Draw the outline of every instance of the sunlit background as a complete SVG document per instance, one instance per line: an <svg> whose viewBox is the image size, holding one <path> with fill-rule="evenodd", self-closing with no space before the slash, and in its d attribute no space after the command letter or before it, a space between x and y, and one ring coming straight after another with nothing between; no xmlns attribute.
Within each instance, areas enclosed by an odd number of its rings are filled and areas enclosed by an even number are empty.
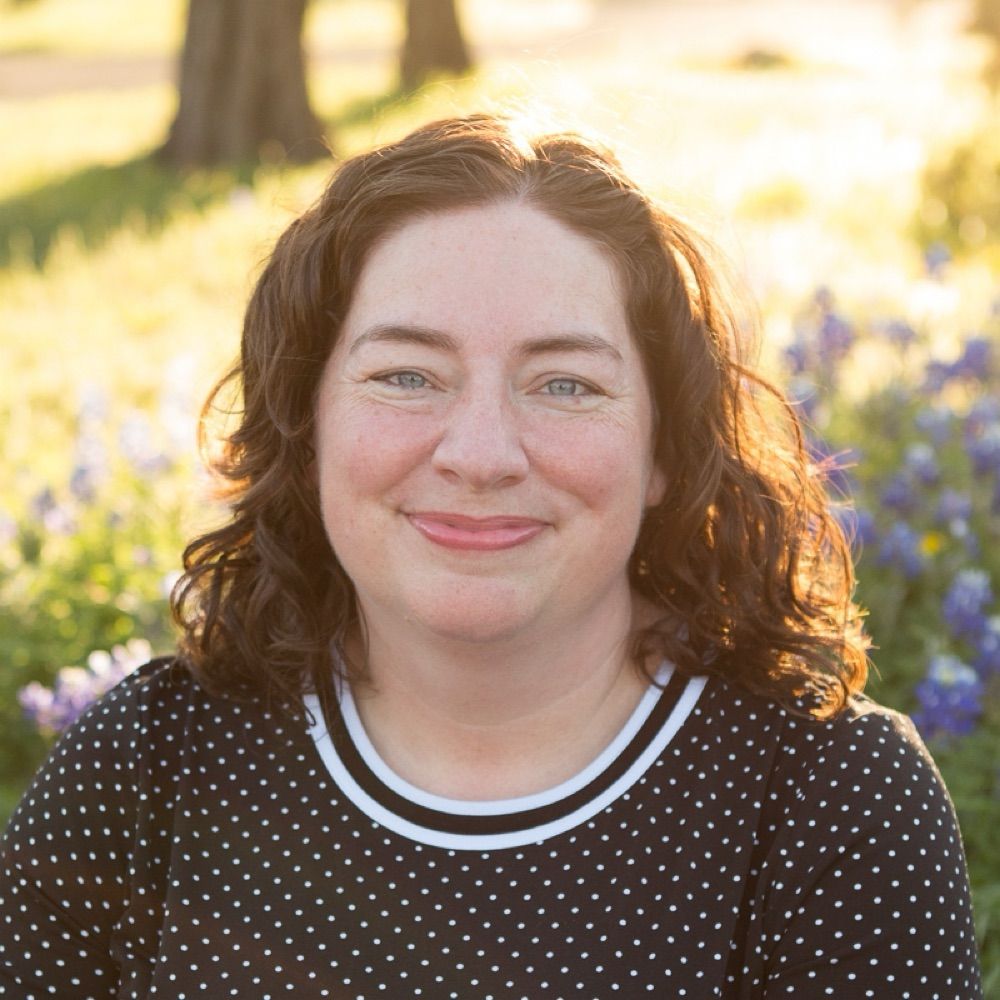
<svg viewBox="0 0 1000 1000"><path fill-rule="evenodd" d="M196 457L195 422L202 397L236 351L242 310L253 279L278 232L319 193L335 159L404 133L429 118L482 109L515 111L544 128L581 128L605 138L639 180L714 237L760 305L764 363L791 392L814 428L816 456L839 454L853 507L842 514L859 539L859 599L871 609L878 698L915 715L956 798L970 860L989 992L1000 997L1000 763L1000 284L1000 118L995 88L1000 2L983 0L459 0L456 11L474 66L462 74L432 73L411 89L400 85L400 53L407 27L404 0L310 0L303 33L310 101L326 130L332 157L298 166L273 142L242 163L175 169L156 157L174 118L187 7L181 0L0 0L0 568L0 817L11 809L56 730L136 659L172 646L165 601L186 535L215 515Z"/></svg>

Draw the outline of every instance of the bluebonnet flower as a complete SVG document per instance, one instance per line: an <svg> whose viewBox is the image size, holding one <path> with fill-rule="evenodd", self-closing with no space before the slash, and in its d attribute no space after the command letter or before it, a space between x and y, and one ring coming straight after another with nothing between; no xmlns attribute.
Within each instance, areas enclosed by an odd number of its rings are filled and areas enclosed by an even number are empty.
<svg viewBox="0 0 1000 1000"><path fill-rule="evenodd" d="M940 471L933 448L924 442L917 442L908 447L904 455L904 467L909 472L921 483L925 485L934 485L940 477Z"/></svg>
<svg viewBox="0 0 1000 1000"><path fill-rule="evenodd" d="M850 351L856 338L855 331L852 325L843 317L839 314L834 312L826 312L822 318L818 333L819 362L825 366L831 367L844 358Z"/></svg>
<svg viewBox="0 0 1000 1000"><path fill-rule="evenodd" d="M806 372L811 364L811 352L803 337L799 335L796 339L787 345L783 352L785 366L792 375L800 375Z"/></svg>
<svg viewBox="0 0 1000 1000"><path fill-rule="evenodd" d="M940 277L945 267L953 259L948 246L939 241L935 241L926 248L924 255L924 264L928 275L935 278Z"/></svg>
<svg viewBox="0 0 1000 1000"><path fill-rule="evenodd" d="M813 304L820 310L824 312L828 312L832 310L834 305L834 296L832 290L827 286L819 286L814 290L813 297Z"/></svg>
<svg viewBox="0 0 1000 1000"><path fill-rule="evenodd" d="M919 506L912 477L902 471L894 474L882 491L880 498L882 506L897 513L906 514L913 512Z"/></svg>
<svg viewBox="0 0 1000 1000"><path fill-rule="evenodd" d="M980 550L979 542L971 527L970 521L973 511L973 503L968 493L947 487L941 491L934 514L934 519L936 523L946 528L951 537L964 543L967 553L973 557L978 557Z"/></svg>
<svg viewBox="0 0 1000 1000"><path fill-rule="evenodd" d="M819 404L819 395L816 387L812 380L803 374L790 380L787 396L794 406L798 414L808 422L814 422Z"/></svg>
<svg viewBox="0 0 1000 1000"><path fill-rule="evenodd" d="M942 612L945 622L956 638L974 641L982 632L986 626L987 618L986 609L993 599L990 577L985 571L976 569L964 569L957 573L942 602Z"/></svg>
<svg viewBox="0 0 1000 1000"><path fill-rule="evenodd" d="M70 476L69 485L70 492L79 502L89 503L94 500L101 482L106 479L108 472L108 462L105 448L102 440L92 428L82 428L78 435L75 448L75 463Z"/></svg>
<svg viewBox="0 0 1000 1000"><path fill-rule="evenodd" d="M939 523L949 526L957 521L967 522L972 514L972 500L968 493L956 490L950 487L945 487L940 493L934 519Z"/></svg>
<svg viewBox="0 0 1000 1000"><path fill-rule="evenodd" d="M913 714L913 720L925 738L964 735L972 731L982 711L983 682L975 670L956 656L944 654L932 657L925 677L914 690L921 708Z"/></svg>
<svg viewBox="0 0 1000 1000"><path fill-rule="evenodd" d="M945 406L931 406L924 408L918 412L915 418L915 424L918 429L929 437L933 444L941 446L950 438L955 418L954 412Z"/></svg>
<svg viewBox="0 0 1000 1000"><path fill-rule="evenodd" d="M984 680L1000 673L1000 616L992 616L986 623L985 627L975 643L976 657L973 663L974 668Z"/></svg>
<svg viewBox="0 0 1000 1000"><path fill-rule="evenodd" d="M54 492L47 486L33 496L28 506L29 514L36 520L44 520L46 515L57 507L57 503Z"/></svg>
<svg viewBox="0 0 1000 1000"><path fill-rule="evenodd" d="M816 435L807 435L807 447L811 461L820 475L824 477L831 491L838 496L845 497L851 496L855 492L854 483L849 470L858 465L862 455L858 449L835 449L824 439Z"/></svg>
<svg viewBox="0 0 1000 1000"><path fill-rule="evenodd" d="M133 639L123 646L115 646L111 652L95 651L89 655L86 667L65 667L60 670L51 690L35 680L20 690L18 698L24 712L44 734L58 733L70 725L96 700L139 666L150 658L151 651L149 643L140 639Z"/></svg>
<svg viewBox="0 0 1000 1000"><path fill-rule="evenodd" d="M877 558L878 564L896 569L908 579L912 579L920 575L923 570L925 560L921 545L921 537L907 522L898 521L883 535Z"/></svg>
<svg viewBox="0 0 1000 1000"><path fill-rule="evenodd" d="M871 512L863 508L857 508L855 519L856 525L856 538L859 543L866 545L873 544L878 538L878 534L874 516Z"/></svg>
<svg viewBox="0 0 1000 1000"><path fill-rule="evenodd" d="M964 344L962 353L952 366L952 373L956 376L985 380L989 378L993 367L994 349L993 345L988 338L981 336L967 338Z"/></svg>
<svg viewBox="0 0 1000 1000"><path fill-rule="evenodd" d="M917 338L917 334L914 328L906 321L899 319L895 319L884 323L881 327L882 334L892 344L901 349L905 349L915 342Z"/></svg>
<svg viewBox="0 0 1000 1000"><path fill-rule="evenodd" d="M925 366L923 387L923 391L933 394L941 391L953 375L953 369L951 364L932 358Z"/></svg>
<svg viewBox="0 0 1000 1000"><path fill-rule="evenodd" d="M878 538L874 518L870 512L862 508L857 508L847 504L834 504L830 509L843 530L846 537L853 547L865 546L874 543Z"/></svg>
<svg viewBox="0 0 1000 1000"><path fill-rule="evenodd" d="M1000 421L1000 397L993 395L981 395L971 405L965 419L964 432L967 437L973 437L980 433L989 425Z"/></svg>
<svg viewBox="0 0 1000 1000"><path fill-rule="evenodd" d="M978 475L996 474L1000 473L1000 422L992 422L983 427L978 433L968 436L965 443L965 450L972 464L974 472Z"/></svg>

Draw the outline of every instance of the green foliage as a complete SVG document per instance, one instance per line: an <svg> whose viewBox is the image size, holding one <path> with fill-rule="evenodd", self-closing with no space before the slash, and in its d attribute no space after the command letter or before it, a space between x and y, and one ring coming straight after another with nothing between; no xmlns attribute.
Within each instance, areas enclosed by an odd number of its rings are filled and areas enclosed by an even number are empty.
<svg viewBox="0 0 1000 1000"><path fill-rule="evenodd" d="M48 747L21 711L17 694L31 679L50 684L60 666L84 663L94 649L109 649L132 638L146 638L157 651L167 651L175 644L165 601L171 572L177 568L183 537L182 483L190 481L190 471L167 467L159 471L120 467L92 499L75 499L68 487L41 490L15 517L4 514L0 547L0 740L0 788L24 787Z"/></svg>
<svg viewBox="0 0 1000 1000"><path fill-rule="evenodd" d="M965 254L986 249L996 254L1000 245L1000 121L995 117L982 128L929 165L924 174L922 186L922 202L915 228L917 238L925 246L938 242L948 246L952 251Z"/></svg>
<svg viewBox="0 0 1000 1000"><path fill-rule="evenodd" d="M88 250L100 246L109 235L127 223L137 219L153 235L174 216L195 211L203 211L214 202L229 195L239 184L247 184L253 177L249 167L243 170L202 172L184 176L160 166L149 156L111 165L90 166L56 180L50 180L0 201L0 266L21 258L41 266L60 232L74 231Z"/></svg>

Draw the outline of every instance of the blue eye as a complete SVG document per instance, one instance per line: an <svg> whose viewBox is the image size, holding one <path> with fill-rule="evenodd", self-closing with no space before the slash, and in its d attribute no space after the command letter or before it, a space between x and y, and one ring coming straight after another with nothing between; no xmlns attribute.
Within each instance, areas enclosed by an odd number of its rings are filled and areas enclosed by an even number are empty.
<svg viewBox="0 0 1000 1000"><path fill-rule="evenodd" d="M551 380L545 384L544 389L551 395L566 397L585 394L592 391L590 387L584 383L578 380L569 378L558 378Z"/></svg>
<svg viewBox="0 0 1000 1000"><path fill-rule="evenodd" d="M424 376L417 372L411 371L402 371L380 376L379 380L396 387L413 390L422 389L428 386L428 381Z"/></svg>

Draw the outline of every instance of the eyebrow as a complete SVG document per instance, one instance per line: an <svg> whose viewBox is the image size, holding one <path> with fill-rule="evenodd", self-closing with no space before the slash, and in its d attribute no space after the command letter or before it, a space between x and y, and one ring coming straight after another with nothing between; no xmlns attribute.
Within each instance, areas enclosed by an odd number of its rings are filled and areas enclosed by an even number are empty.
<svg viewBox="0 0 1000 1000"><path fill-rule="evenodd" d="M348 353L352 354L365 344L380 343L415 344L446 352L457 352L459 348L458 342L448 333L427 327L391 324L373 326L363 333L351 344ZM529 356L560 352L582 352L587 354L608 356L621 363L624 359L618 348L600 336L588 333L567 333L544 336L528 340L518 345L518 354Z"/></svg>

